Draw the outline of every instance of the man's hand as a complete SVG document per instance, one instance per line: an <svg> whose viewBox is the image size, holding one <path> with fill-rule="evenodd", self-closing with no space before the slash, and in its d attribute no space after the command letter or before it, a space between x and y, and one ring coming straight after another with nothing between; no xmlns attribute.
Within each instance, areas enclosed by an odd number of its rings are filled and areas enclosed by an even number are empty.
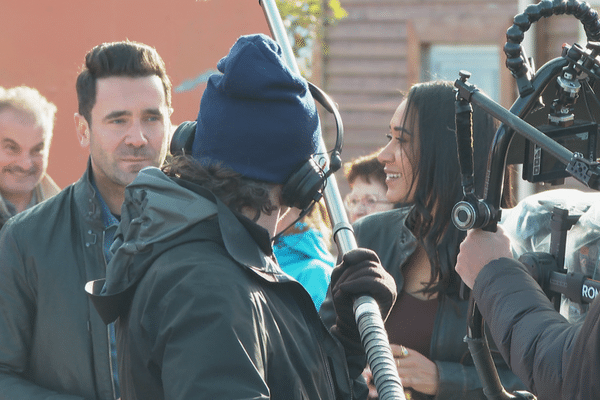
<svg viewBox="0 0 600 400"><path fill-rule="evenodd" d="M465 239L461 244L455 268L457 272L468 287L472 289L477 276L483 267L492 261L504 257L512 258L512 253L510 247L510 241L499 225L496 232L490 232L479 229L473 230L469 230Z"/></svg>

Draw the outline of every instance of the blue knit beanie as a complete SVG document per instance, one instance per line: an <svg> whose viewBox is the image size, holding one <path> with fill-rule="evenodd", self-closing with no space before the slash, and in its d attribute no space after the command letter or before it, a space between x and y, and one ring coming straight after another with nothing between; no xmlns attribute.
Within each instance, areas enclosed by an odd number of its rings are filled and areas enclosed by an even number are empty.
<svg viewBox="0 0 600 400"><path fill-rule="evenodd" d="M320 125L315 103L305 79L294 73L285 65L279 45L267 36L259 34L240 37L231 49L228 55L219 61L217 67L222 74L211 75L202 97L192 152L192 156L204 166L219 164L230 168L248 178L279 184L285 183L289 176L316 152L320 136Z"/></svg>

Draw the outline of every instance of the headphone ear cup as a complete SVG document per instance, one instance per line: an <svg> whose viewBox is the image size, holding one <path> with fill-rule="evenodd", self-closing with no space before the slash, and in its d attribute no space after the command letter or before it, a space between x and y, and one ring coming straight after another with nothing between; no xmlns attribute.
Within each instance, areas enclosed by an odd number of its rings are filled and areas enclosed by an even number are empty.
<svg viewBox="0 0 600 400"><path fill-rule="evenodd" d="M318 165L314 159L311 158L289 177L282 190L282 201L285 206L293 207L301 209L305 209L310 205L312 201L318 201L322 195L321 190L324 185L324 174L322 170Z"/></svg>
<svg viewBox="0 0 600 400"><path fill-rule="evenodd" d="M191 154L194 140L197 123L196 121L185 121L179 125L175 131L171 140L170 147L170 151L172 155Z"/></svg>

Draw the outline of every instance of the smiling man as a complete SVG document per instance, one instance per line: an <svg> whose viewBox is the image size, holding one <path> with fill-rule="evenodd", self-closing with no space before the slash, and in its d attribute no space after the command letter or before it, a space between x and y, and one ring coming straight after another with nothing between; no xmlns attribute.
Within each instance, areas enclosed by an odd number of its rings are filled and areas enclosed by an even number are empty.
<svg viewBox="0 0 600 400"><path fill-rule="evenodd" d="M49 149L52 137L56 107L40 94L36 89L22 86L5 90L0 87L0 228L12 216L58 193L60 189L46 173Z"/></svg>
<svg viewBox="0 0 600 400"><path fill-rule="evenodd" d="M84 286L87 281L104 277L107 263L112 255L109 250L120 216L125 188L143 167L161 165L166 155L171 131L171 85L162 60L154 48L135 42L118 42L99 45L86 54L85 64L76 84L79 106L75 119L76 133L82 148L89 149L88 167L81 179L47 201L14 217L7 222L0 235L0 384L0 399L76 399L113 400L120 398L115 359L114 328L103 323L86 296Z"/></svg>

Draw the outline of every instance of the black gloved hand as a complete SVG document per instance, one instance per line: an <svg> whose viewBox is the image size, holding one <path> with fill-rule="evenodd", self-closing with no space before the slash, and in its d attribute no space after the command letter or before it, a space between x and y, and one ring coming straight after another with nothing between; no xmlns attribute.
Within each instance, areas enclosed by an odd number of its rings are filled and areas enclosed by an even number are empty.
<svg viewBox="0 0 600 400"><path fill-rule="evenodd" d="M336 313L336 324L331 328L331 332L337 337L347 350L358 355L364 352L355 320L353 308L354 299L362 295L369 295L374 298L380 307L382 318L386 320L396 299L397 292L395 281L391 276L382 266L376 253L368 249L359 248L348 252L343 256L342 263L333 270L330 283L331 293Z"/></svg>

